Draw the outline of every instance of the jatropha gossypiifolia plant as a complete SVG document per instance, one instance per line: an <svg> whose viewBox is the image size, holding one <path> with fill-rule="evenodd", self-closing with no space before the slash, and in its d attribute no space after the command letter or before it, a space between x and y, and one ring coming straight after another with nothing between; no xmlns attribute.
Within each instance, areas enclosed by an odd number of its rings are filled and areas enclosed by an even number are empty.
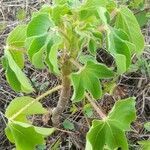
<svg viewBox="0 0 150 150"><path fill-rule="evenodd" d="M132 60L132 56L136 54L139 55L142 53L144 46L144 40L137 21L133 13L125 6L120 6L111 0L86 0L81 2L78 0L55 0L52 6L44 5L38 12L34 13L29 23L17 26L9 35L6 41L6 46L4 51L3 64L5 71L7 80L11 87L17 92L30 93L35 92L29 80L23 72L26 55L34 67L38 69L43 69L47 68L50 72L61 78L62 84L57 86L36 98L32 98L28 96L18 97L13 100L7 108L5 114L8 120L7 126L5 130L6 135L10 141L15 144L17 150L34 150L37 145L44 143L44 137L48 136L58 129L60 123L60 116L71 97L71 85L73 88L73 94L71 99L73 103L85 101L90 103L99 116L99 119L93 119L91 127L88 132L86 138L85 150L97 150L110 149L112 150L120 148L123 150L128 150L128 144L125 132L130 130L130 124L136 119L135 98L129 98L117 101L111 111L106 115L103 110L94 102L102 97L102 85L100 80L104 79L108 82L129 70ZM53 128L45 128L32 125L28 117L30 115L39 114L43 114L48 111L43 107L39 101L46 96L57 90L60 90L60 96L56 107L52 111L52 116ZM115 65L110 68L104 64L97 62L96 57L97 49L103 47L113 56ZM83 53L83 48L87 48L87 53Z"/></svg>

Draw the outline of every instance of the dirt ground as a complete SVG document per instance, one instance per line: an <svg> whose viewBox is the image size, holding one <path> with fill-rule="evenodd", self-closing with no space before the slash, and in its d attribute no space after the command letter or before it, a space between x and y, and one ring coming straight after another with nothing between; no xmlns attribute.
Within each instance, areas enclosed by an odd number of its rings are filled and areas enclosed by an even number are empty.
<svg viewBox="0 0 150 150"><path fill-rule="evenodd" d="M138 150L139 148L137 141L150 138L150 134L143 128L143 124L148 121L150 121L150 59L150 21L143 29L142 31L145 36L146 45L149 45L145 49L143 54L140 59L134 58L132 63L134 63L132 72L129 72L123 75L118 79L116 88L114 91L113 96L105 95L104 97L99 103L105 110L107 112L111 109L114 103L117 99L132 96L136 96L137 119L132 125L132 131L127 134L129 141L131 150ZM8 34L14 27L21 23L29 21L32 12L37 11L40 7L42 5L49 2L45 0L0 0L0 58L3 56L5 41ZM76 131L60 132L55 135L51 137L47 138L47 150L52 149L58 149L53 146L60 145L60 150L77 149L84 149L85 141L85 135L88 129L87 118L83 114L81 109L82 105L80 104L75 104L78 110L75 114L71 115L70 114L69 108L71 104L68 104L65 112L61 115L62 120L67 118L74 123ZM6 125L7 120L4 115L5 110L12 99L18 96L22 96L24 94L14 92L10 87L6 81L5 74L0 62L0 150L10 150L14 148L14 146L7 139L4 133L4 129ZM24 70L26 74L30 79L36 91L36 92L31 95L35 97L39 95L48 89L53 87L60 83L59 79L52 75L46 70L39 71L34 69L34 67L27 62L25 70ZM51 95L46 97L42 102L43 106L49 109L55 106L58 100L59 94L60 93L56 92ZM45 124L51 124L49 120L47 120L46 116L33 116L31 119L36 125L41 126L50 126ZM99 50L97 56L97 60L101 62L108 63L108 65L113 62L109 55L102 50Z"/></svg>

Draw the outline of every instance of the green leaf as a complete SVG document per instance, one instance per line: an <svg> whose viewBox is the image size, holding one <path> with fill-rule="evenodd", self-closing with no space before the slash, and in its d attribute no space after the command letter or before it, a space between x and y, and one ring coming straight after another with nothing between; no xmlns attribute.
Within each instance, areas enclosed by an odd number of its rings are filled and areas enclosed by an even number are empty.
<svg viewBox="0 0 150 150"><path fill-rule="evenodd" d="M32 39L32 41L28 49L28 54L31 61L33 65L37 68L41 69L45 68L44 61L45 57L44 59L44 50L45 52L47 41L46 43L47 35L48 34L44 34L44 35L36 37L37 38Z"/></svg>
<svg viewBox="0 0 150 150"><path fill-rule="evenodd" d="M70 9L67 4L62 4L64 5L60 4L62 5L58 5L54 7L52 11L52 15L51 15L53 19L53 20L55 23L55 24L59 26L62 22L61 17L62 19L62 15L63 16L66 14L72 13L70 11Z"/></svg>
<svg viewBox="0 0 150 150"><path fill-rule="evenodd" d="M99 7L98 12L99 16L102 21L103 24L107 26L108 22L108 18L106 17L108 17L108 13L106 8L102 7Z"/></svg>
<svg viewBox="0 0 150 150"><path fill-rule="evenodd" d="M53 39L50 39L47 45L46 51L47 49L46 54L47 54L45 60L46 63L50 71L53 71L53 67L50 61L49 56L50 52L54 42L53 43Z"/></svg>
<svg viewBox="0 0 150 150"><path fill-rule="evenodd" d="M58 5L59 3L61 5L67 3L69 1L67 0L54 0L54 3Z"/></svg>
<svg viewBox="0 0 150 150"><path fill-rule="evenodd" d="M98 13L100 8L102 7L106 7L107 3L107 0L86 0L85 2L84 0L83 6L82 4L79 12L80 19L85 21L86 20L87 22L87 18L92 17L90 16L94 16L94 20L95 18L99 18L99 14L101 13Z"/></svg>
<svg viewBox="0 0 150 150"><path fill-rule="evenodd" d="M135 104L135 100L132 98L128 98L128 99L117 101L115 105L112 109L110 113L109 112L108 117L102 120L93 120L92 125L92 126L87 134L87 139L86 150L103 150L106 145L109 149L113 149L120 148L123 150L128 150L128 146L127 139L125 135L125 131L129 130L131 122L135 120L136 116Z"/></svg>
<svg viewBox="0 0 150 150"><path fill-rule="evenodd" d="M28 105L30 105L30 106L19 114L15 119L17 121L27 122L27 116L35 114L42 114L47 112L45 108L42 107L41 103L40 103L34 99L30 97L26 96L22 97L18 97L12 100L10 104L9 105L6 110L5 115L8 119L15 115L16 113ZM29 104L32 103L31 105Z"/></svg>
<svg viewBox="0 0 150 150"><path fill-rule="evenodd" d="M2 65L5 70L6 70L5 73L7 81L10 85L15 91L20 91L21 89L20 84L16 76L9 66L8 65L8 61L5 55L4 57L3 55L2 60Z"/></svg>
<svg viewBox="0 0 150 150"><path fill-rule="evenodd" d="M136 115L135 102L135 98L126 98L128 99L121 100L116 102L116 103L112 109L109 113L108 117L107 117L109 121L117 125L118 127L119 128L123 130L128 130L126 131L130 130L130 123L136 119Z"/></svg>
<svg viewBox="0 0 150 150"><path fill-rule="evenodd" d="M6 69L6 75L8 79L8 81L14 90L16 89L14 83L15 85L14 81L15 82L13 78L12 79L11 75L17 79L16 81L18 86L20 82L20 87L17 87L18 90L21 91L28 93L32 92L33 90L33 89L28 79L17 64L16 63L13 58L10 52L6 49L5 50L5 56L7 59L7 65L8 67Z"/></svg>
<svg viewBox="0 0 150 150"><path fill-rule="evenodd" d="M50 64L53 66L53 72L57 74L59 74L58 59L57 60L58 55L58 51L59 47L60 46L62 42L62 38L60 36L55 33L55 36L53 33L53 39L52 37L53 41L53 45L51 47L49 54L47 54L49 59Z"/></svg>
<svg viewBox="0 0 150 150"><path fill-rule="evenodd" d="M28 23L27 32L27 37L35 36L44 35L42 34L49 32L47 31L51 29L49 28L54 26L53 22L49 19L49 15L47 14L43 14L45 13L41 14L40 14L34 17L33 18L29 24Z"/></svg>
<svg viewBox="0 0 150 150"><path fill-rule="evenodd" d="M121 74L125 72L129 67L131 63L131 54L129 44L127 33L126 35L122 30L118 29L111 29L107 31L107 39L108 47L108 51L112 54L116 61L118 73Z"/></svg>
<svg viewBox="0 0 150 150"><path fill-rule="evenodd" d="M68 3L71 8L79 8L82 4L83 3L79 0L69 0Z"/></svg>
<svg viewBox="0 0 150 150"><path fill-rule="evenodd" d="M25 42L31 46L28 46L28 54L31 61L33 65L37 68L41 69L45 68L45 63L47 64L51 72L52 71L54 73L59 74L58 60L57 59L59 47L62 42L62 38L61 37L58 33L54 32L51 31L49 34L44 34L40 36L33 38L33 39L31 38L31 42L29 41L28 40L30 40L30 38Z"/></svg>
<svg viewBox="0 0 150 150"><path fill-rule="evenodd" d="M46 143L44 141L45 134L46 132L46 136L52 134L54 132L54 128L40 128L40 130L39 131L39 127L35 127L35 126L25 123L14 121L10 123L6 126L5 132L8 138L11 142L15 143L16 147L17 150L31 150L35 149L35 148L38 144L42 144ZM38 128L38 130L36 129Z"/></svg>
<svg viewBox="0 0 150 150"><path fill-rule="evenodd" d="M55 128L50 128L36 127L34 126L35 129L37 133L38 133L44 136L48 136L52 134L55 130Z"/></svg>
<svg viewBox="0 0 150 150"><path fill-rule="evenodd" d="M144 124L144 128L149 131L150 131L150 122L148 122Z"/></svg>
<svg viewBox="0 0 150 150"><path fill-rule="evenodd" d="M142 150L149 150L150 148L150 140L145 140L147 141L141 141L137 142L141 145Z"/></svg>
<svg viewBox="0 0 150 150"><path fill-rule="evenodd" d="M86 117L91 117L93 114L93 109L91 105L90 104L86 104L83 109L84 113L88 116Z"/></svg>
<svg viewBox="0 0 150 150"><path fill-rule="evenodd" d="M24 66L24 56L25 48L24 50L26 37L27 26L25 25L19 25L12 31L11 31L7 38L6 42L7 46L7 50L8 48L9 50L10 51L13 58L17 65L22 69Z"/></svg>
<svg viewBox="0 0 150 150"><path fill-rule="evenodd" d="M65 129L74 130L75 128L73 123L68 120L65 120L63 123L63 125Z"/></svg>
<svg viewBox="0 0 150 150"><path fill-rule="evenodd" d="M148 22L149 19L147 15L147 11L145 10L146 11L142 11L136 14L135 16L140 26L141 27L145 26Z"/></svg>
<svg viewBox="0 0 150 150"><path fill-rule="evenodd" d="M86 90L96 99L100 98L102 94L101 86L99 80L100 79L112 78L114 75L113 71L108 68L104 65L99 63L95 63L91 61L88 61L84 67L78 72L71 75L72 85L73 83L74 93L72 99L76 101L79 101L83 99L84 98L84 94Z"/></svg>
<svg viewBox="0 0 150 150"><path fill-rule="evenodd" d="M16 16L19 21L21 21L25 19L26 17L26 11L24 9L20 8L17 12Z"/></svg>
<svg viewBox="0 0 150 150"><path fill-rule="evenodd" d="M83 63L81 64L86 64L88 60L89 61L92 61L96 63L97 63L97 62L94 56L82 54L79 56L79 62Z"/></svg>
<svg viewBox="0 0 150 150"><path fill-rule="evenodd" d="M28 123L27 117L30 115L38 114L42 114L47 112L47 110L46 109L42 107L41 103L40 103L36 100L30 97L25 96L23 97L19 97L14 99L9 105L6 110L5 115L8 119L9 122L8 123L6 129L5 127L5 132L7 136L7 138L11 141L9 142L15 143L17 150L32 150L39 144L44 144L44 137L51 135L55 130L54 128L46 128L34 126ZM16 113L21 112L18 114Z"/></svg>
<svg viewBox="0 0 150 150"><path fill-rule="evenodd" d="M14 60L18 66L22 69L24 68L24 52L20 50L21 51L17 50L12 50L14 49L10 50L12 49L9 50Z"/></svg>
<svg viewBox="0 0 150 150"><path fill-rule="evenodd" d="M138 23L134 15L129 9L125 7L121 7L119 12L118 13L116 21L116 27L123 30L128 34L130 41L131 42L136 46L134 47L136 47L134 51L138 53L141 53L143 51L144 47L144 38L142 34Z"/></svg>
<svg viewBox="0 0 150 150"><path fill-rule="evenodd" d="M88 44L88 48L91 53L92 54L96 54L97 47L97 43L92 39L91 39Z"/></svg>
<svg viewBox="0 0 150 150"><path fill-rule="evenodd" d="M117 67L117 71L119 75L120 74L124 73L127 69L126 63L127 61L126 56L125 56L121 54L116 54L115 59Z"/></svg>
<svg viewBox="0 0 150 150"><path fill-rule="evenodd" d="M12 137L13 135L13 139L16 146L17 150L32 150L36 148L34 147L38 144L43 144L44 142L43 136L35 132L34 128L33 127L29 127L25 128L17 124L13 123L8 126L9 129L10 131L8 135L8 132L6 132L6 134L8 138L10 135L9 136L10 132L11 134ZM28 138L31 137L33 138ZM6 130L7 131L8 129Z"/></svg>
<svg viewBox="0 0 150 150"><path fill-rule="evenodd" d="M7 126L5 129L5 133L7 137L11 143L15 143L15 141L10 129L8 125Z"/></svg>
<svg viewBox="0 0 150 150"><path fill-rule="evenodd" d="M17 78L16 74L14 73L12 69L8 66L6 69L6 73L5 71L7 81L10 85L12 89L13 89L18 92L22 91L20 82L19 81Z"/></svg>
<svg viewBox="0 0 150 150"><path fill-rule="evenodd" d="M20 48L20 47L24 47L25 42L26 38L26 36L27 26L25 25L19 25L15 28L14 29L14 30L9 33L11 34L9 34L7 39L6 42L8 46L13 46L15 50L15 47Z"/></svg>
<svg viewBox="0 0 150 150"><path fill-rule="evenodd" d="M136 8L138 8L141 4L146 3L144 0L131 0L129 6L135 9Z"/></svg>
<svg viewBox="0 0 150 150"><path fill-rule="evenodd" d="M42 144L41 145L37 145L36 150L45 150L46 149L46 145Z"/></svg>
<svg viewBox="0 0 150 150"><path fill-rule="evenodd" d="M108 0L107 6L106 6L108 11L111 12L117 8L117 1L112 0Z"/></svg>
<svg viewBox="0 0 150 150"><path fill-rule="evenodd" d="M84 8L94 8L95 9L99 7L105 7L107 4L107 0L86 0L86 1L83 5Z"/></svg>

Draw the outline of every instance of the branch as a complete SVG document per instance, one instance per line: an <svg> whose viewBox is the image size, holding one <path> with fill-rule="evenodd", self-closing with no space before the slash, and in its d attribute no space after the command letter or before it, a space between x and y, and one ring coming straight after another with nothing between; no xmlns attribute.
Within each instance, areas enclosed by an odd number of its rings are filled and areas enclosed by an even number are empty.
<svg viewBox="0 0 150 150"><path fill-rule="evenodd" d="M101 118L103 119L107 117L103 110L100 106L97 106L93 99L90 97L88 93L85 94L85 95L87 99L95 110L98 114L100 117Z"/></svg>
<svg viewBox="0 0 150 150"><path fill-rule="evenodd" d="M62 85L59 85L49 90L38 97L31 102L21 109L15 114L10 118L9 119L9 120L13 120L24 111L27 109L29 108L27 107L29 107L35 103L35 102L39 101L39 100L44 98L46 96L62 88Z"/></svg>

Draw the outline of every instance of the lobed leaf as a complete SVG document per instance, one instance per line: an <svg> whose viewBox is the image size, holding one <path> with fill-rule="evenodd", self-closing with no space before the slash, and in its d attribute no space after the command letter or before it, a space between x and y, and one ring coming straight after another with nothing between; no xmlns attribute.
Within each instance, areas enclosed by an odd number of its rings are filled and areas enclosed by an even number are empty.
<svg viewBox="0 0 150 150"><path fill-rule="evenodd" d="M135 47L134 51L138 53L141 53L143 51L144 47L144 38L141 32L140 27L134 15L131 10L130 10L126 7L122 6L119 11L117 17L116 21L116 25L114 25L118 28L124 30L128 35L131 43L132 42L135 46Z"/></svg>
<svg viewBox="0 0 150 150"><path fill-rule="evenodd" d="M150 122L148 122L144 124L144 128L149 131L150 131Z"/></svg>
<svg viewBox="0 0 150 150"><path fill-rule="evenodd" d="M24 52L20 50L10 49L9 50L11 54L11 55L18 66L22 69L24 68L24 60L25 62L24 56Z"/></svg>
<svg viewBox="0 0 150 150"><path fill-rule="evenodd" d="M129 127L132 121L134 121L136 117L135 108L135 102L133 98L129 98L127 99L118 101L112 109L110 113L109 112L108 117L103 120L93 120L92 125L92 126L87 134L87 137L86 150L103 150L106 145L108 148L109 149L113 149L120 148L123 150L128 150L128 146L127 139L125 135L125 131L130 129L129 128Z"/></svg>
<svg viewBox="0 0 150 150"><path fill-rule="evenodd" d="M44 13L42 15L42 13L38 15L32 18L32 19L28 25L27 30L27 37L36 36L43 35L43 34L48 32L49 28L54 26L53 22L51 21L48 14Z"/></svg>
<svg viewBox="0 0 150 150"><path fill-rule="evenodd" d="M16 147L17 150L33 150L39 144L45 144L44 140L45 136L48 136L52 134L55 130L54 128L47 128L39 127L31 125L27 119L28 116L31 115L38 114L42 114L47 112L45 108L42 107L41 103L30 97L26 96L22 97L19 97L14 99L9 105L6 110L5 115L8 119L8 123L6 128L5 129L5 133L10 142L15 143Z"/></svg>
<svg viewBox="0 0 150 150"><path fill-rule="evenodd" d="M43 54L44 56L44 52L46 45L47 34L44 34L44 35L36 37L37 38L31 39L32 41L28 49L28 55L32 63L35 67L40 69L45 68Z"/></svg>
<svg viewBox="0 0 150 150"><path fill-rule="evenodd" d="M14 143L15 143L16 147L17 150L31 150L35 149L38 144L44 144L44 137L50 135L54 132L54 128L43 128L34 126L29 124L16 121L12 121L14 122L9 123L6 128L5 131L6 135L11 142Z"/></svg>
<svg viewBox="0 0 150 150"><path fill-rule="evenodd" d="M144 10L140 12L136 14L135 13L136 20L137 18L138 24L141 26L139 27L143 27L148 23L149 19L148 15L146 14L148 14L146 10L144 12Z"/></svg>
<svg viewBox="0 0 150 150"><path fill-rule="evenodd" d="M61 19L62 17L63 16L67 14L71 13L69 6L66 4L62 4L64 5L57 5L53 8L51 16L56 25L60 26L61 25L63 20Z"/></svg>
<svg viewBox="0 0 150 150"><path fill-rule="evenodd" d="M6 42L7 46L7 50L8 48L14 60L18 66L22 69L24 66L24 60L25 44L26 36L27 26L25 25L19 25L12 31L11 31L7 38Z"/></svg>
<svg viewBox="0 0 150 150"><path fill-rule="evenodd" d="M6 48L5 50L5 62L7 63L7 67L5 68L6 70L6 74L7 80L13 89L17 91L21 91L24 92L29 93L33 91L33 89L28 79L17 64L16 63L11 54ZM12 78L13 77L15 78Z"/></svg>
<svg viewBox="0 0 150 150"><path fill-rule="evenodd" d="M27 25L18 25L17 27L12 30L14 31L11 31L7 38L6 43L9 47L10 46L17 47L17 48L24 47L25 42L27 35L26 37Z"/></svg>
<svg viewBox="0 0 150 150"><path fill-rule="evenodd" d="M75 129L74 125L71 121L67 120L66 119L63 123L63 125L65 129L74 130Z"/></svg>
<svg viewBox="0 0 150 150"><path fill-rule="evenodd" d="M42 114L47 112L45 108L42 107L41 103L40 103L34 99L30 97L26 96L22 97L18 97L12 100L10 104L9 105L6 110L5 115L8 119L14 116L15 114L16 116L16 113L28 105L29 105L29 107L20 113L15 119L15 121L27 122L27 116L37 114ZM32 104L32 105L29 104L33 103Z"/></svg>
<svg viewBox="0 0 150 150"><path fill-rule="evenodd" d="M58 4L56 5L60 4L60 5L64 4L68 2L68 0L54 0L55 4Z"/></svg>
<svg viewBox="0 0 150 150"><path fill-rule="evenodd" d="M84 94L87 89L89 91L92 96L96 99L100 98L102 94L101 87L100 82L99 84L99 79L101 79L112 78L114 75L113 71L108 68L104 65L99 63L96 63L92 61L87 61L86 65L78 72L71 75L72 85L73 83L74 93L72 99L75 101L79 101L83 99L84 98Z"/></svg>
<svg viewBox="0 0 150 150"><path fill-rule="evenodd" d="M117 66L118 73L121 74L125 72L129 67L131 63L131 50L129 46L129 42L128 39L129 41L127 34L122 31L123 30L117 29L111 29L107 31L107 36L108 50L113 56L115 59Z"/></svg>
<svg viewBox="0 0 150 150"><path fill-rule="evenodd" d="M54 33L52 39L53 41L53 45L52 45L48 55L49 61L50 63L53 67L53 72L57 74L59 74L58 59L57 60L58 55L58 51L59 47L63 41L62 40L61 36L60 36L57 34L54 35Z"/></svg>
<svg viewBox="0 0 150 150"><path fill-rule="evenodd" d="M96 54L97 48L97 44L95 40L91 39L90 39L88 44L88 48L91 53L92 54Z"/></svg>
<svg viewBox="0 0 150 150"><path fill-rule="evenodd" d="M107 0L86 0L84 4L83 5L84 8L92 8L90 9L95 8L93 9L100 7L105 7L107 4Z"/></svg>
<svg viewBox="0 0 150 150"><path fill-rule="evenodd" d="M62 40L58 33L58 31L53 31L54 24L53 22L56 18L56 21L58 16L55 16L54 14L55 19L54 19L52 14L51 13L53 20L52 22L49 18L49 15L44 13L40 13L42 14L38 14L34 17L33 18L29 24L27 30L27 34L29 38L26 41L28 52L29 57L33 65L37 68L41 69L45 68L45 63L47 64L51 72L58 74L59 72L59 68L57 60L57 58L59 46L61 44ZM64 15L60 13L59 15ZM59 11L61 11L60 9ZM56 12L55 10L54 12ZM42 18L44 19L41 19ZM35 27L36 26L38 27Z"/></svg>
<svg viewBox="0 0 150 150"><path fill-rule="evenodd" d="M144 141L140 141L138 142L140 145L142 149L143 150L149 150L150 146L150 140L146 140Z"/></svg>

